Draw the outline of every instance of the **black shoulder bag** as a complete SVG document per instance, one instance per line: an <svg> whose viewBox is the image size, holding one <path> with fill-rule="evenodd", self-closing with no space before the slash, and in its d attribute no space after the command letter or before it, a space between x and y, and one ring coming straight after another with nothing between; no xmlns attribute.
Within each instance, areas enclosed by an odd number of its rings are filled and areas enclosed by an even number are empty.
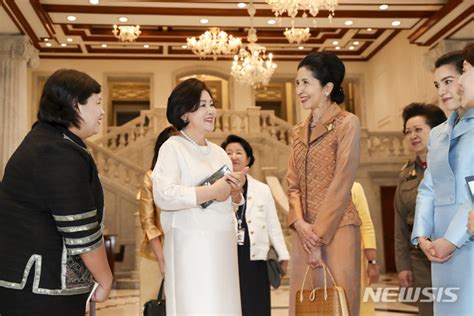
<svg viewBox="0 0 474 316"><path fill-rule="evenodd" d="M144 308L143 316L166 316L166 302L164 290L164 277L161 283L159 292L156 300L151 300L145 303Z"/></svg>

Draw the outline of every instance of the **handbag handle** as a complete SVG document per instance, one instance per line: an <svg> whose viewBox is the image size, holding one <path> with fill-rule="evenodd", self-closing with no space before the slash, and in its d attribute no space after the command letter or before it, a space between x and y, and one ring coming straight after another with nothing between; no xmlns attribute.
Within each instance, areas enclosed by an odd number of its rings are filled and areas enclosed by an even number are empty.
<svg viewBox="0 0 474 316"><path fill-rule="evenodd" d="M160 302L164 301L165 300L165 296L164 285L165 279L163 278L161 282L161 283L158 295L157 297L157 301Z"/></svg>
<svg viewBox="0 0 474 316"><path fill-rule="evenodd" d="M338 286L337 285L333 276L331 272L325 263L321 263L321 267L323 271L324 292L324 298L326 301L327 297L327 278L326 273L328 273L334 286ZM305 275L301 286L300 293L300 302L304 301L303 300L303 291L307 276L310 269L310 268L309 264L306 269ZM315 288L311 277L311 283L312 289L311 293L309 297L311 301L314 301L316 293L316 288Z"/></svg>

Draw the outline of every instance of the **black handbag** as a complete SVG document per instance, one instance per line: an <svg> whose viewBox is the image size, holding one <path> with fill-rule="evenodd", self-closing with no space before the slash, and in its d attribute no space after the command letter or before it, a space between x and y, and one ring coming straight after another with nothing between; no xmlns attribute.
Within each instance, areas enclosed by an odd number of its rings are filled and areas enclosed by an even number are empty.
<svg viewBox="0 0 474 316"><path fill-rule="evenodd" d="M271 286L275 289L278 289L280 286L282 277L284 272L280 262L278 261L278 257L276 252L272 245L271 246L267 255L267 269L269 282Z"/></svg>
<svg viewBox="0 0 474 316"><path fill-rule="evenodd" d="M164 290L164 278L161 283L159 292L156 300L151 300L145 303L144 307L143 316L166 316L166 302Z"/></svg>

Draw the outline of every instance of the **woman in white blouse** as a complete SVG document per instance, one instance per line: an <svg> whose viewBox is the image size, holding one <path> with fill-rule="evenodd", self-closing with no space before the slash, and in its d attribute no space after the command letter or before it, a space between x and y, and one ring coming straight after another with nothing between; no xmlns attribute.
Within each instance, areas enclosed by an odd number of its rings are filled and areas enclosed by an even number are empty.
<svg viewBox="0 0 474 316"><path fill-rule="evenodd" d="M198 185L224 165L232 169L232 163L222 148L206 140L206 135L214 130L216 112L210 91L203 82L196 79L188 79L177 85L168 98L167 111L168 121L180 131L180 136L173 136L163 144L153 174L153 193L155 202L161 210L161 223L166 238L164 244L166 306L168 315L241 315L237 258L237 244L233 221L233 202L240 203L241 199L240 190L244 183L246 170L236 173L229 173L211 185ZM199 205L209 201L213 201L206 209Z"/></svg>
<svg viewBox="0 0 474 316"><path fill-rule="evenodd" d="M238 235L242 237L238 240L238 251L241 299L242 303L242 315L247 316L270 316L271 312L270 289L267 267L267 256L270 246L270 242L274 246L285 273L288 266L289 254L285 243L272 194L268 185L257 180L247 174L245 186L241 189L246 202L235 211ZM232 162L234 171L241 171L252 166L255 160L252 148L246 140L236 135L229 135L222 145Z"/></svg>

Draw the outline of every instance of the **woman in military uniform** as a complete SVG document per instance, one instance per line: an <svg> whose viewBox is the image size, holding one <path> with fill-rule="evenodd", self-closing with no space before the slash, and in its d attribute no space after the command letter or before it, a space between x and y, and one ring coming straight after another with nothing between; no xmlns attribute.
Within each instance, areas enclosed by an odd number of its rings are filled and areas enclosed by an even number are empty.
<svg viewBox="0 0 474 316"><path fill-rule="evenodd" d="M429 135L431 129L446 120L445 114L439 107L430 104L412 103L405 107L402 113L404 124L403 130L411 151L417 155L415 159L409 161L402 167L398 186L396 191L394 200L395 214L395 241L396 261L399 283L401 287L431 287L431 275L430 262L426 257L421 250L413 248L410 244L410 237L413 227L417 189L423 177L426 166L427 147ZM432 315L433 311L432 302L417 303L421 315Z"/></svg>

